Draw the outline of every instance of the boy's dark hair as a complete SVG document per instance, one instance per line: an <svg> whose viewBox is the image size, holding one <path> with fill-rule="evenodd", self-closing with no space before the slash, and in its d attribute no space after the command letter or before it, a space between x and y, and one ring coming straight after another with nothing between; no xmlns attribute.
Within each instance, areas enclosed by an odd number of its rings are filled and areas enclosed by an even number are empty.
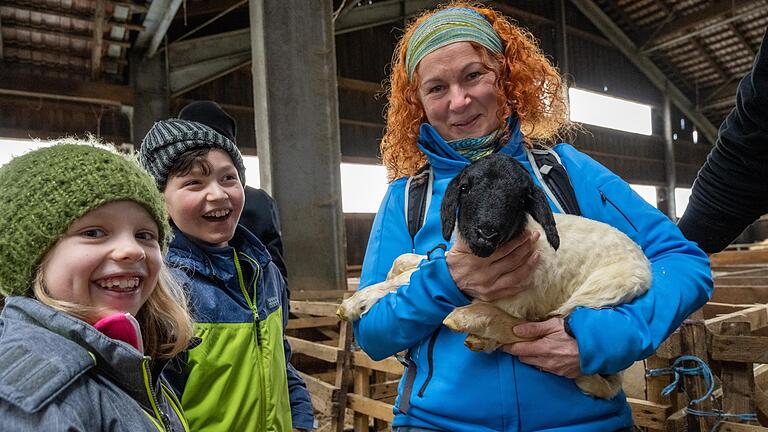
<svg viewBox="0 0 768 432"><path fill-rule="evenodd" d="M205 176L209 175L212 171L213 167L207 159L206 157L213 148L211 147L205 147L201 148L197 148L186 152L177 157L168 170L167 178L169 179L175 176L187 176L194 168L199 168L202 174Z"/></svg>

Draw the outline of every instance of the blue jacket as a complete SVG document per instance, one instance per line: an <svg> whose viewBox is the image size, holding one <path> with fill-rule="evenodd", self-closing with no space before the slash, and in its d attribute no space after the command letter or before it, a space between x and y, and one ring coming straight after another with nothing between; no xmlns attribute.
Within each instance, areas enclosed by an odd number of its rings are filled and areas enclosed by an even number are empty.
<svg viewBox="0 0 768 432"><path fill-rule="evenodd" d="M463 345L465 335L450 331L441 324L451 310L471 302L456 286L449 272L441 249L435 249L411 278L410 283L381 299L355 324L355 336L360 346L374 359L382 359L409 348L417 370L407 413L397 410L404 395L401 381L393 425L459 431L557 431L561 432L614 431L632 425L631 413L623 392L611 400L596 399L582 393L571 380L538 370L503 352L489 354L472 352ZM687 241L669 219L634 193L627 183L598 163L566 143L554 146L569 174L583 216L609 224L621 230L642 247L652 266L653 284L646 294L625 305L602 309L577 308L570 316L570 325L579 345L581 370L584 374L615 373L652 354L658 346L686 317L704 304L711 294L712 284L708 258L694 243ZM365 287L383 280L396 257L415 248L416 253L425 254L444 240L441 235L439 209L447 184L469 162L448 146L430 125L421 126L419 145L428 158L434 173L433 193L424 224L412 243L403 217L405 177L392 182L374 222L362 270L360 286ZM514 132L508 144L499 151L513 156L531 172L531 167L525 155L519 127L513 125Z"/></svg>
<svg viewBox="0 0 768 432"><path fill-rule="evenodd" d="M245 228L239 225L228 247L208 247L192 241L176 228L166 260L189 293L191 309L196 322L196 334L203 342L189 351L183 365L165 373L181 396L182 406L193 430L282 431L288 431L292 428L313 429L314 418L310 397L305 384L290 362L291 350L283 332L287 325L289 306L285 281L263 244Z"/></svg>

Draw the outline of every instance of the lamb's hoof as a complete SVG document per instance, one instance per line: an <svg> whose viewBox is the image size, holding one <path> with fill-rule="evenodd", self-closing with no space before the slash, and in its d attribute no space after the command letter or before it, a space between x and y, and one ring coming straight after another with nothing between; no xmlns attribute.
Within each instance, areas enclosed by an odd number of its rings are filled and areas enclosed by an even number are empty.
<svg viewBox="0 0 768 432"><path fill-rule="evenodd" d="M364 312L365 312L366 308L365 304L357 294L356 294L344 300L337 309L336 314L340 319L351 322L358 321Z"/></svg>
<svg viewBox="0 0 768 432"><path fill-rule="evenodd" d="M455 309L443 320L443 324L451 330L461 333L478 333L478 330L488 326L490 317L486 315L475 313L477 307L475 303L461 307Z"/></svg>
<svg viewBox="0 0 768 432"><path fill-rule="evenodd" d="M464 344L471 350L475 352L481 352L490 353L496 350L500 345L497 341L490 339L481 337L476 335L470 334L465 338Z"/></svg>
<svg viewBox="0 0 768 432"><path fill-rule="evenodd" d="M597 398L608 399L612 399L619 393L622 388L621 374L617 374L605 376L597 375L582 376L575 379L575 383L584 393Z"/></svg>

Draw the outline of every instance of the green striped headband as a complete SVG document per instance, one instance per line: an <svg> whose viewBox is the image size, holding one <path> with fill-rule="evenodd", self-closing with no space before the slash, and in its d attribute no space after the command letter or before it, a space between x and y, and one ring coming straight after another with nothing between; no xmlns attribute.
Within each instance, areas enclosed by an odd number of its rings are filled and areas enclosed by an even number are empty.
<svg viewBox="0 0 768 432"><path fill-rule="evenodd" d="M408 43L406 54L406 68L409 80L413 78L413 73L417 65L425 56L439 48L458 42L475 42L488 49L495 54L501 53L503 49L501 40L487 19L474 10L466 8L448 8L436 13L428 18L417 27Z"/></svg>

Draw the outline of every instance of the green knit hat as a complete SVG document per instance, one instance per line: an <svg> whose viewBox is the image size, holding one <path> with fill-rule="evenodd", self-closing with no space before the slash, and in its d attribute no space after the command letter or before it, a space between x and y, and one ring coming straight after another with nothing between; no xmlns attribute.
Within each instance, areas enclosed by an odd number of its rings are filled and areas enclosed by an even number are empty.
<svg viewBox="0 0 768 432"><path fill-rule="evenodd" d="M15 158L0 168L0 189L4 195L0 203L0 295L30 295L37 268L45 255L65 233L70 224L90 211L110 202L129 200L145 207L158 225L160 246L165 250L169 240L170 230L162 196L157 189L153 178L139 166L137 162L110 150L74 140L66 140L53 146L37 150Z"/></svg>

